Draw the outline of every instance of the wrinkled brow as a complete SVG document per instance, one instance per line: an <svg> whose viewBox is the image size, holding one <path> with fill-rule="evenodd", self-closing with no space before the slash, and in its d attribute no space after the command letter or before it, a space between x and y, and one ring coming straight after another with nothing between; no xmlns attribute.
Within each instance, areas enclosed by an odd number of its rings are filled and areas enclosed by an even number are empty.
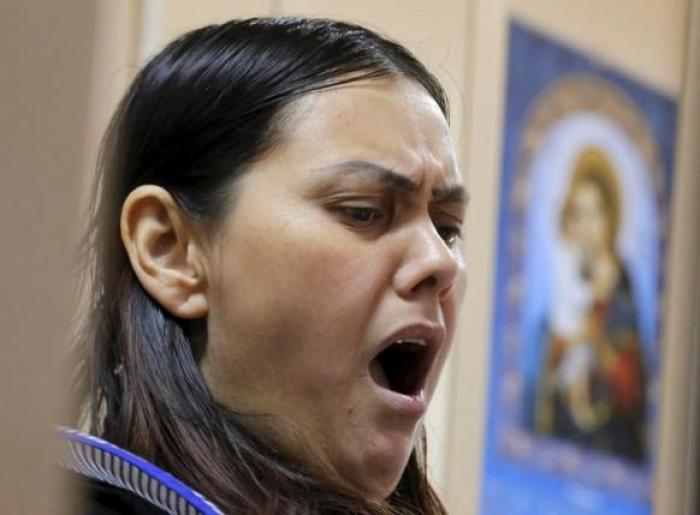
<svg viewBox="0 0 700 515"><path fill-rule="evenodd" d="M370 174L384 184L392 188L407 192L414 192L418 190L419 185L403 175L381 165L372 162L360 160L352 160L321 167L319 171L327 171ZM460 185L455 185L442 188L437 188L433 190L433 202L467 204L469 200L469 195L464 186Z"/></svg>

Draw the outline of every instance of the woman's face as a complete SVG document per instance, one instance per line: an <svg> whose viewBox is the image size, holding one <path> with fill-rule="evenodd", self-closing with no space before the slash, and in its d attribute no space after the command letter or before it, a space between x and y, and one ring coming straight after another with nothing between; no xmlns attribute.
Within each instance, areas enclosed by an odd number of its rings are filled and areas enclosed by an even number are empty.
<svg viewBox="0 0 700 515"><path fill-rule="evenodd" d="M610 229L605 207L603 196L598 186L589 181L579 184L573 192L569 225L572 238L585 248L588 252L597 253L608 249L610 238Z"/></svg>
<svg viewBox="0 0 700 515"><path fill-rule="evenodd" d="M465 267L457 241L465 210L465 195L446 121L436 103L422 88L403 78L362 81L311 94L298 101L276 148L248 171L236 185L231 210L208 251L208 342L200 365L208 386L217 400L242 415L240 420L290 458L373 499L385 498L394 489L409 458L419 427L454 336L457 314L465 289Z"/></svg>

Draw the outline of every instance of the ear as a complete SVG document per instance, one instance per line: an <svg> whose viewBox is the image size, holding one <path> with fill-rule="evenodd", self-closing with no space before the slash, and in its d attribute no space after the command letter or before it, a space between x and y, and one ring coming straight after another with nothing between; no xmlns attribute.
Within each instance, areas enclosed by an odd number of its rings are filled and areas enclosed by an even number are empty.
<svg viewBox="0 0 700 515"><path fill-rule="evenodd" d="M191 319L200 318L206 315L208 310L204 256L195 226L183 214L171 195L163 188L151 185L144 185L133 190L126 199L122 207L120 223L121 237L132 267L139 281L148 294L170 313L178 318Z"/></svg>

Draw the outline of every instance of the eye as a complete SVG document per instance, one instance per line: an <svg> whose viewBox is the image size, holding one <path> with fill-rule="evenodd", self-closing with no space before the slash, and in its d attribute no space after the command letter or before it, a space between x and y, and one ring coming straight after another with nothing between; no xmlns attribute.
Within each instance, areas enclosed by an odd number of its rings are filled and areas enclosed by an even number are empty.
<svg viewBox="0 0 700 515"><path fill-rule="evenodd" d="M364 206L341 206L341 211L352 224L359 226L368 226L383 219L384 215L382 211L376 207Z"/></svg>
<svg viewBox="0 0 700 515"><path fill-rule="evenodd" d="M462 235L461 228L457 226L437 226L436 229L438 233L445 243L450 247L455 246Z"/></svg>

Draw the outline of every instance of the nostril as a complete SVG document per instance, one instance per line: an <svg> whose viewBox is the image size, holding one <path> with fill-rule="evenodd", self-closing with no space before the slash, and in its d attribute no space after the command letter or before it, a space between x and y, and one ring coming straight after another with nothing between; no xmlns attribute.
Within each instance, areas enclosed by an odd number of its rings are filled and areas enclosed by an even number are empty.
<svg viewBox="0 0 700 515"><path fill-rule="evenodd" d="M423 289L429 289L431 290L436 288L438 283L438 279L433 275L431 275L426 277L413 288L413 293Z"/></svg>

